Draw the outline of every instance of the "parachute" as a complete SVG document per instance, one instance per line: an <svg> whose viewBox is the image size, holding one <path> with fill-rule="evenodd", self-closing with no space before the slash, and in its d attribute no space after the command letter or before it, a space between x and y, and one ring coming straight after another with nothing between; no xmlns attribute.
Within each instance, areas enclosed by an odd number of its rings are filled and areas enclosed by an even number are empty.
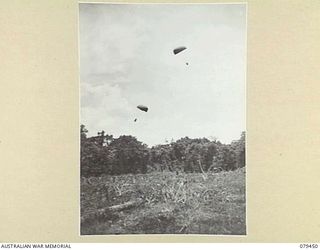
<svg viewBox="0 0 320 250"><path fill-rule="evenodd" d="M145 112L147 112L148 111L148 107L147 107L143 105L138 105L137 108Z"/></svg>
<svg viewBox="0 0 320 250"><path fill-rule="evenodd" d="M181 52L186 49L188 49L186 47L182 46L183 47L179 47L173 50L173 52L175 55Z"/></svg>

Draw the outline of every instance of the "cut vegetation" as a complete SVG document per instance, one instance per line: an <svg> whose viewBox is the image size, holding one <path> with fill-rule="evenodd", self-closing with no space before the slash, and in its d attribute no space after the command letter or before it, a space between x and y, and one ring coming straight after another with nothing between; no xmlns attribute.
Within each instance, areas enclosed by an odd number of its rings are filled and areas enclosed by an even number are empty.
<svg viewBox="0 0 320 250"><path fill-rule="evenodd" d="M81 179L81 235L127 234L207 234L230 235L246 235L245 169L241 168L234 171L215 173L208 173L205 177L200 173L177 173L169 172L133 175L108 176L84 178Z"/></svg>

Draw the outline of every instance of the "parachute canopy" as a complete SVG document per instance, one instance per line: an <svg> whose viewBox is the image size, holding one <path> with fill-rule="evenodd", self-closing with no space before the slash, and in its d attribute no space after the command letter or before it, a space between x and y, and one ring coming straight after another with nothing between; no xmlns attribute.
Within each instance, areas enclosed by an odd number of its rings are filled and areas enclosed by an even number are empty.
<svg viewBox="0 0 320 250"><path fill-rule="evenodd" d="M147 112L148 111L148 107L147 107L143 105L138 105L137 108L145 112Z"/></svg>
<svg viewBox="0 0 320 250"><path fill-rule="evenodd" d="M186 47L182 46L183 47L179 47L173 50L173 52L175 55L181 52L186 49L188 49Z"/></svg>

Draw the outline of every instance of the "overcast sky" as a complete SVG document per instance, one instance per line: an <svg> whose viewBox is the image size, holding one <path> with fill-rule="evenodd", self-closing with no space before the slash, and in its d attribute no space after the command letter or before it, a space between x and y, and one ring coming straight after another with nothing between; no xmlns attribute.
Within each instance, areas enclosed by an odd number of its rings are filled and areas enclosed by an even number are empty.
<svg viewBox="0 0 320 250"><path fill-rule="evenodd" d="M245 82L246 60L246 4L191 4L187 5L167 4L80 4L80 77L81 99L81 123L86 125L90 136L102 130L117 137L121 135L132 135L150 146L186 136L193 138L205 137L210 138L215 137L225 144L240 137L241 131L245 131ZM176 55L173 54L173 49L180 46L187 46L186 50ZM140 104L148 106L149 110L146 114L135 107Z"/></svg>

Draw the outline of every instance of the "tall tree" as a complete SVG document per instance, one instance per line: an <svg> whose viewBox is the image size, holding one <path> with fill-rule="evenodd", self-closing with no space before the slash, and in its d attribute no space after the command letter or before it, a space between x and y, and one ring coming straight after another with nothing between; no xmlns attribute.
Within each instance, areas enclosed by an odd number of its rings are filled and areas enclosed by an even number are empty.
<svg viewBox="0 0 320 250"><path fill-rule="evenodd" d="M148 150L146 145L142 143L132 136L123 135L116 139L115 139L110 143L109 148L114 154L114 163L113 161L114 168L115 173L145 173L147 170Z"/></svg>

